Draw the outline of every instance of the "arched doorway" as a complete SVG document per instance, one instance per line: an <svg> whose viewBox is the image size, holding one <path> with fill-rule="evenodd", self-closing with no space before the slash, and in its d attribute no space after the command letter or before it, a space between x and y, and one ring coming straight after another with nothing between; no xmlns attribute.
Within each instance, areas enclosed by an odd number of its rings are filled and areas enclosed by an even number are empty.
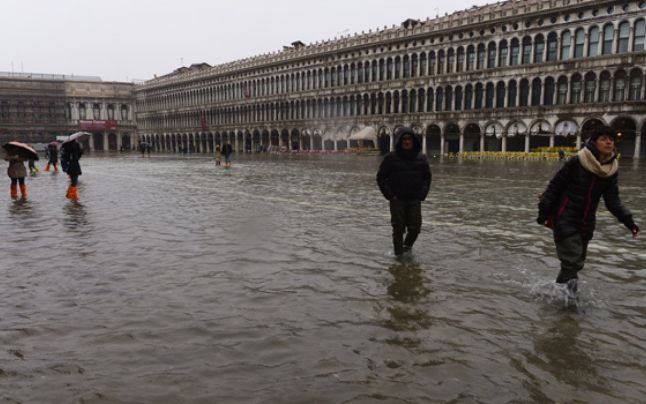
<svg viewBox="0 0 646 404"><path fill-rule="evenodd" d="M427 127L425 137L426 135L427 143L426 147L428 154L440 154L442 150L441 142L442 142L441 136L442 132L440 127L436 124L432 124Z"/></svg>
<svg viewBox="0 0 646 404"><path fill-rule="evenodd" d="M456 153L460 151L460 130L458 125L454 123L447 123L445 131L445 140L448 145L448 153Z"/></svg>
<svg viewBox="0 0 646 404"><path fill-rule="evenodd" d="M635 152L637 129L635 121L630 117L625 116L614 119L610 126L618 132L620 141L617 142L615 146L619 154L623 157L634 157Z"/></svg>
<svg viewBox="0 0 646 404"><path fill-rule="evenodd" d="M387 154L390 150L391 140L391 132L390 128L384 126L379 128L378 137L377 135L378 141L378 145L379 151L381 155Z"/></svg>
<svg viewBox="0 0 646 404"><path fill-rule="evenodd" d="M481 129L479 125L475 123L471 123L466 125L464 131L464 151L483 151L485 150L480 150L480 146Z"/></svg>

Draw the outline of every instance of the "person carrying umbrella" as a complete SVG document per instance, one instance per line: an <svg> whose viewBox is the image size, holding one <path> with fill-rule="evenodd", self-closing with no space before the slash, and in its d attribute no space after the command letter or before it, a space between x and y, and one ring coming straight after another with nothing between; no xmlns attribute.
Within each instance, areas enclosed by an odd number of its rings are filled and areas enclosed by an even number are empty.
<svg viewBox="0 0 646 404"><path fill-rule="evenodd" d="M31 159L38 160L38 156L34 149L24 143L14 142L10 142L2 146L6 152L4 160L9 162L9 165L7 173L11 180L10 193L12 199L17 199L18 195L18 186L20 186L21 195L23 200L27 198L27 191L25 183L25 179L27 172L23 162Z"/></svg>
<svg viewBox="0 0 646 404"><path fill-rule="evenodd" d="M50 165L53 165L54 171L54 172L58 172L57 164L58 162L58 143L55 141L53 141L48 144L47 150L48 162L45 167L44 171L49 173Z"/></svg>
<svg viewBox="0 0 646 404"><path fill-rule="evenodd" d="M78 201L78 193L77 188L78 182L78 178L82 173L79 161L83 154L83 150L78 140L81 136L88 135L81 132L71 135L69 139L62 144L62 151L61 160L62 164L70 178L70 184L65 197L73 201Z"/></svg>

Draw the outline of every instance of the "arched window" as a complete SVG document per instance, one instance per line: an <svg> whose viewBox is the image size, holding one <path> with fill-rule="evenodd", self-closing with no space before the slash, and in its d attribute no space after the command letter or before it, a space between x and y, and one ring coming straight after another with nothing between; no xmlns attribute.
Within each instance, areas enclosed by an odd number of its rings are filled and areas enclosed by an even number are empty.
<svg viewBox="0 0 646 404"><path fill-rule="evenodd" d="M465 56L463 47L459 47L457 51L457 55L456 72L462 72L464 69Z"/></svg>
<svg viewBox="0 0 646 404"><path fill-rule="evenodd" d="M413 54L411 57L411 77L417 77L418 75L418 67L419 69L418 62L418 58L417 54Z"/></svg>
<svg viewBox="0 0 646 404"><path fill-rule="evenodd" d="M502 40L500 44L499 49L498 66L502 67L506 67L508 63L508 45L506 40Z"/></svg>
<svg viewBox="0 0 646 404"><path fill-rule="evenodd" d="M496 58L497 54L496 43L494 42L490 42L488 46L487 67L487 68L491 69L496 67Z"/></svg>
<svg viewBox="0 0 646 404"><path fill-rule="evenodd" d="M619 36L617 46L617 53L624 53L628 52L629 48L630 26L629 22L623 21L625 22L620 23L619 28Z"/></svg>
<svg viewBox="0 0 646 404"><path fill-rule="evenodd" d="M557 103L558 105L562 105L566 104L567 100L568 83L567 78L568 77L562 76L558 79L557 92Z"/></svg>
<svg viewBox="0 0 646 404"><path fill-rule="evenodd" d="M582 82L581 75L577 73L573 75L571 80L570 97L570 104L577 104L581 102Z"/></svg>
<svg viewBox="0 0 646 404"><path fill-rule="evenodd" d="M392 58L388 58L386 62L386 80L392 80L393 76L393 62Z"/></svg>
<svg viewBox="0 0 646 404"><path fill-rule="evenodd" d="M485 63L486 49L484 44L479 44L477 50L477 69L479 70L484 69L485 65Z"/></svg>
<svg viewBox="0 0 646 404"><path fill-rule="evenodd" d="M410 73L410 60L408 55L405 55L403 58L403 78L408 78L411 76Z"/></svg>
<svg viewBox="0 0 646 404"><path fill-rule="evenodd" d="M531 62L532 46L532 41L531 37L527 36L526 35L523 39L522 44L522 58L521 63L524 64L530 64Z"/></svg>
<svg viewBox="0 0 646 404"><path fill-rule="evenodd" d="M584 55L585 31L581 28L580 28L575 31L574 57L575 58L582 58Z"/></svg>
<svg viewBox="0 0 646 404"><path fill-rule="evenodd" d="M633 52L640 52L644 50L645 39L646 35L646 21L642 19L635 22L634 33Z"/></svg>
<svg viewBox="0 0 646 404"><path fill-rule="evenodd" d="M496 90L496 108L503 108L505 107L504 103L505 97L505 83L501 81L497 83Z"/></svg>
<svg viewBox="0 0 646 404"><path fill-rule="evenodd" d="M427 73L427 57L426 53L422 53L420 56L420 74L421 76L425 76Z"/></svg>
<svg viewBox="0 0 646 404"><path fill-rule="evenodd" d="M542 79L536 78L532 81L532 86L531 105L534 106L538 106L540 105L542 88L542 84L541 80Z"/></svg>
<svg viewBox="0 0 646 404"><path fill-rule="evenodd" d="M617 102L621 102L625 100L626 79L626 75L625 71L621 70L615 74L614 85L614 94L613 101Z"/></svg>
<svg viewBox="0 0 646 404"><path fill-rule="evenodd" d="M590 103L594 102L594 98L596 90L596 75L592 72L590 72L585 75L585 79L584 102L586 103Z"/></svg>
<svg viewBox="0 0 646 404"><path fill-rule="evenodd" d="M428 71L428 75L433 75L435 74L436 62L436 57L435 52L431 51L429 54L429 60Z"/></svg>
<svg viewBox="0 0 646 404"><path fill-rule="evenodd" d="M424 109L425 104L425 100L426 94L424 89L423 88L419 90L418 95L418 112L425 112L425 107Z"/></svg>
<svg viewBox="0 0 646 404"><path fill-rule="evenodd" d="M514 66L518 65L519 61L519 57L520 47L519 42L517 38L513 38L511 41L510 52L511 56L510 61L510 66Z"/></svg>
<svg viewBox="0 0 646 404"><path fill-rule="evenodd" d="M558 53L557 34L553 32L552 31L549 35L548 33L547 42L547 55L546 57L547 61L556 61L557 59Z"/></svg>
<svg viewBox="0 0 646 404"><path fill-rule="evenodd" d="M522 79L520 83L520 93L519 106L524 107L528 106L529 87L529 83L527 79Z"/></svg>
<svg viewBox="0 0 646 404"><path fill-rule="evenodd" d="M544 96L543 105L547 106L551 106L554 104L555 84L554 78L548 76L545 80L545 91Z"/></svg>
<svg viewBox="0 0 646 404"><path fill-rule="evenodd" d="M467 49L467 65L466 70L469 71L474 71L475 53L473 45L469 45Z"/></svg>
<svg viewBox="0 0 646 404"><path fill-rule="evenodd" d="M508 85L507 94L508 92L508 99L507 101L508 107L516 107L517 105L517 83L515 80L511 80Z"/></svg>
<svg viewBox="0 0 646 404"><path fill-rule="evenodd" d="M442 111L444 99L443 94L443 88L440 87L436 89L436 98L435 103L437 113Z"/></svg>
<svg viewBox="0 0 646 404"><path fill-rule="evenodd" d="M450 111L452 110L453 98L453 93L452 88L451 86L447 86L445 90L445 111Z"/></svg>
<svg viewBox="0 0 646 404"><path fill-rule="evenodd" d="M431 112L435 109L433 109L434 103L434 92L433 88L428 88L427 91L427 106L426 110L427 112Z"/></svg>
<svg viewBox="0 0 646 404"><path fill-rule="evenodd" d="M462 87L458 85L455 89L455 108L453 108L457 111L461 111L462 107L462 97L463 99L462 91Z"/></svg>
<svg viewBox="0 0 646 404"><path fill-rule="evenodd" d="M437 74L439 75L443 74L444 70L444 65L445 55L444 50L440 50L438 53L437 60Z"/></svg>
<svg viewBox="0 0 646 404"><path fill-rule="evenodd" d="M465 94L464 109L466 110L470 110L472 109L473 97L473 88L471 84L467 84L465 88Z"/></svg>
<svg viewBox="0 0 646 404"><path fill-rule="evenodd" d="M643 98L641 97L642 93L642 72L638 69L633 69L631 73L630 80L629 100L634 101L639 101Z"/></svg>
<svg viewBox="0 0 646 404"><path fill-rule="evenodd" d="M494 84L490 82L486 84L485 99L485 108L486 108L490 109L494 107L494 101L495 97Z"/></svg>
<svg viewBox="0 0 646 404"><path fill-rule="evenodd" d="M612 53L612 48L614 37L614 27L612 24L608 24L604 27L603 34L602 54L606 55Z"/></svg>
<svg viewBox="0 0 646 404"><path fill-rule="evenodd" d="M475 104L474 109L482 109L483 105L483 97L484 95L483 86L481 83L477 83L475 89Z"/></svg>
<svg viewBox="0 0 646 404"><path fill-rule="evenodd" d="M385 112L386 114L390 114L392 110L391 111L392 103L392 96L390 92L387 92L385 98Z"/></svg>
<svg viewBox="0 0 646 404"><path fill-rule="evenodd" d="M455 62L455 56L454 49L452 48L448 50L447 55L447 73L452 73Z"/></svg>
<svg viewBox="0 0 646 404"><path fill-rule="evenodd" d="M543 56L545 49L545 43L544 38L542 34L538 34L540 35L537 35L534 41L534 63L543 63Z"/></svg>
<svg viewBox="0 0 646 404"><path fill-rule="evenodd" d="M401 74L401 58L398 56L396 56L394 62L395 69L394 74L394 79L399 79L402 77Z"/></svg>
<svg viewBox="0 0 646 404"><path fill-rule="evenodd" d="M591 57L597 56L599 53L599 28L595 26L590 28L588 35L589 39L588 52L588 56Z"/></svg>
<svg viewBox="0 0 646 404"><path fill-rule="evenodd" d="M561 40L561 60L568 60L570 57L571 40L571 36L570 32L566 30L562 33Z"/></svg>
<svg viewBox="0 0 646 404"><path fill-rule="evenodd" d="M601 73L599 83L599 99L598 101L602 103L606 103L610 101L610 73L606 71Z"/></svg>

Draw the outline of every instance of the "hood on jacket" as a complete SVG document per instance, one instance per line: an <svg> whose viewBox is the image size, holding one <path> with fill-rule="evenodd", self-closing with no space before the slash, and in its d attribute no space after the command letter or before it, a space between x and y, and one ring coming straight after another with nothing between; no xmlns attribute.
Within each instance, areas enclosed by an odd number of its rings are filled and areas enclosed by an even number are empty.
<svg viewBox="0 0 646 404"><path fill-rule="evenodd" d="M398 128L395 134L396 139L395 150L398 155L403 158L408 159L412 159L416 158L418 154L422 151L422 146L421 142L419 138L411 128L407 127ZM408 151L403 150L402 145L402 138L406 135L410 135L413 139L413 148Z"/></svg>

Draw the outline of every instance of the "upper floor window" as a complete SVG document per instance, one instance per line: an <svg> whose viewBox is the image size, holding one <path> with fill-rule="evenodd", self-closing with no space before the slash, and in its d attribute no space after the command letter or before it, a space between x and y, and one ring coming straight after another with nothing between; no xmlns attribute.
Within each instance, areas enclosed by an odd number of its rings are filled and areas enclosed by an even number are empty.
<svg viewBox="0 0 646 404"><path fill-rule="evenodd" d="M475 55L473 46L469 46L467 50L467 66L466 71L470 71L474 70L474 67Z"/></svg>
<svg viewBox="0 0 646 404"><path fill-rule="evenodd" d="M575 32L575 35L574 58L582 58L584 55L585 31L581 28Z"/></svg>
<svg viewBox="0 0 646 404"><path fill-rule="evenodd" d="M646 21L642 19L635 23L634 31L634 35L633 52L639 52L644 50L644 45L646 33Z"/></svg>
<svg viewBox="0 0 646 404"><path fill-rule="evenodd" d="M562 35L561 40L561 60L567 60L570 58L571 36L570 32L569 31L565 31Z"/></svg>
<svg viewBox="0 0 646 404"><path fill-rule="evenodd" d="M624 53L628 52L630 31L630 24L627 22L622 22L619 26L619 36L617 46L617 53Z"/></svg>
<svg viewBox="0 0 646 404"><path fill-rule="evenodd" d="M545 50L545 46L544 39L542 35L538 35L535 39L534 44L534 63L542 63L543 61L543 55Z"/></svg>
<svg viewBox="0 0 646 404"><path fill-rule="evenodd" d="M511 51L510 66L514 66L518 65L519 59L520 47L519 42L517 38L513 38L511 42Z"/></svg>
<svg viewBox="0 0 646 404"><path fill-rule="evenodd" d="M487 68L495 68L496 66L496 53L497 55L496 44L493 42L488 45L488 48Z"/></svg>
<svg viewBox="0 0 646 404"><path fill-rule="evenodd" d="M86 107L84 103L80 103L82 104L79 104L79 118L80 120L84 120L87 118L86 111Z"/></svg>
<svg viewBox="0 0 646 404"><path fill-rule="evenodd" d="M128 121L129 119L129 109L127 105L123 104L122 106L121 104L121 119L124 121Z"/></svg>
<svg viewBox="0 0 646 404"><path fill-rule="evenodd" d="M612 46L614 38L614 28L612 24L609 24L604 27L603 33L602 54L604 55L613 53L612 52Z"/></svg>
<svg viewBox="0 0 646 404"><path fill-rule="evenodd" d="M508 46L506 41L502 41L500 44L498 65L501 67L505 67L507 66L508 54Z"/></svg>
<svg viewBox="0 0 646 404"><path fill-rule="evenodd" d="M477 59L477 69L479 70L484 69L485 63L485 57L486 53L485 46L484 44L479 44L478 46Z"/></svg>
<svg viewBox="0 0 646 404"><path fill-rule="evenodd" d="M640 70L636 69L631 72L630 85L629 100L636 101L641 100L642 88L642 74Z"/></svg>
<svg viewBox="0 0 646 404"><path fill-rule="evenodd" d="M522 47L522 64L527 64L531 63L531 62L532 41L531 37L525 37L523 38Z"/></svg>
<svg viewBox="0 0 646 404"><path fill-rule="evenodd" d="M547 42L547 61L556 61L558 56L557 51L558 53L557 44L557 34L553 32L548 35Z"/></svg>
<svg viewBox="0 0 646 404"><path fill-rule="evenodd" d="M589 39L588 52L588 56L591 57L597 56L599 53L599 31L598 27L594 26L588 32Z"/></svg>

